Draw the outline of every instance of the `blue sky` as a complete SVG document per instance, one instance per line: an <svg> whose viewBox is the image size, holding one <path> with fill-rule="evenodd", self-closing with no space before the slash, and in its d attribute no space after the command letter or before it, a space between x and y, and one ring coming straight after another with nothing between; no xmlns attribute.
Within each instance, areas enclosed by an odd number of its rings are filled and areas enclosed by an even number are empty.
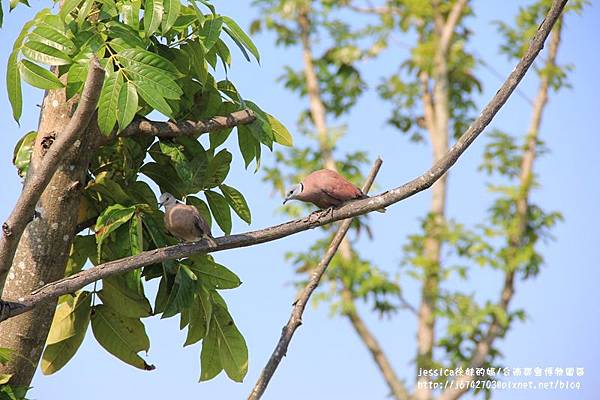
<svg viewBox="0 0 600 400"><path fill-rule="evenodd" d="M513 367L585 367L582 392L495 392L495 399L598 398L599 359L600 353L598 297L600 235L597 208L600 197L597 174L600 157L600 133L597 125L600 59L595 41L599 34L600 6L596 2L581 15L567 18L558 62L575 64L570 80L574 88L551 97L540 134L552 152L537 162L542 188L534 193L534 200L549 210L560 210L566 219L554 231L557 240L541 247L546 261L540 276L527 282L518 282L513 306L526 308L530 319L515 326L501 345L505 365ZM145 320L152 347L146 359L158 368L146 373L125 365L102 349L90 333L74 359L60 372L47 378L38 373L33 382L32 399L51 399L210 398L239 399L247 395L270 354L289 315L295 291L291 284L294 269L282 258L286 250L301 250L318 237L318 232L307 232L255 247L218 253L217 259L235 271L244 283L240 288L223 293L250 350L249 372L243 384L232 383L223 374L209 382L198 384L200 346L182 349L184 337L175 318L164 320L153 318ZM309 308L285 358L266 392L265 399L385 399L388 391L366 350L344 318L330 318L327 306ZM421 173L430 165L430 147L412 144L384 123L390 109L371 91L362 98L348 118L337 121L348 125L348 133L340 145L347 149L366 149L371 157L382 156L385 162L376 182L381 189L395 187ZM244 96L255 101L294 131L298 111L306 107L305 101L286 91L276 80L286 63L299 67L301 60L298 50L276 48L271 34L260 34L254 39L262 54L261 66L247 63L234 49L234 66L229 75ZM426 191L390 208L385 215L374 214L371 219L375 240L359 242L360 252L386 271L397 272L405 236L418 230L418 217L425 215L431 194ZM448 214L466 224L474 225L483 219L491 198L477 169L486 138L484 133L453 168L450 177ZM0 172L5 189L0 196L0 218L6 218L20 192L20 181L11 162L13 145L23 133L36 128L42 92L24 86L24 114L20 128L12 119L4 85L0 98L0 120L5 128L0 137ZM363 314L401 377L413 384L415 343L415 318L406 312L390 320L381 320L362 309ZM498 36L491 20L510 20L522 2L512 0L501 2L473 2L476 16L468 21L474 34L470 47L505 77L514 66L498 53ZM284 221L278 212L281 202L261 180L261 175L246 171L236 157L227 183L239 188L247 197L254 217L251 228L237 220L233 232L257 229ZM523 133L529 122L530 106L515 94L491 124L512 133ZM20 27L34 12L20 6L5 18L0 49L0 76L4 77L6 60ZM397 46L366 67L366 80L373 86L405 56L406 49ZM492 272L475 272L459 289L496 299L500 277ZM247 2L215 1L218 10L247 27L257 13ZM501 82L490 70L479 68L477 73L485 88L477 100L480 107L494 94ZM519 89L533 98L537 86L534 74L528 75ZM410 302L417 303L419 289L414 282L406 280L402 285ZM47 2L34 2L35 8L51 5ZM271 164L270 154L264 153L264 164Z"/></svg>

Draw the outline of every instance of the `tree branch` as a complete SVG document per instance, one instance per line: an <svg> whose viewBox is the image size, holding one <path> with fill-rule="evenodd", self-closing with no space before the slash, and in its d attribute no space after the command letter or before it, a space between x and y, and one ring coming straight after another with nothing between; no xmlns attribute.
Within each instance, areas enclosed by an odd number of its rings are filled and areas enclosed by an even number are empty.
<svg viewBox="0 0 600 400"><path fill-rule="evenodd" d="M171 138L182 135L191 135L210 132L221 129L231 128L239 125L248 124L255 121L256 117L253 111L248 108L243 110L234 112L224 116L216 116L206 120L194 121L190 120L175 122L168 121L164 122L155 121L151 121L144 118L137 118L126 128L117 136L149 135L163 138Z"/></svg>
<svg viewBox="0 0 600 400"><path fill-rule="evenodd" d="M89 123L94 114L104 79L104 71L101 67L96 57L92 57L87 78L77 108L63 132L58 135L44 156L40 166L34 171L32 176L27 176L23 190L12 212L2 227L2 237L0 241L0 296L18 244L22 234L34 215L37 202L54 174L67 149L75 143Z"/></svg>
<svg viewBox="0 0 600 400"><path fill-rule="evenodd" d="M341 224L323 258L312 274L308 282L295 302L290 318L286 325L283 327L281 336L271 356L263 370L252 391L247 400L255 400L261 398L269 382L287 351L290 342L296 330L302 323L302 316L310 297L318 285L328 266L337 251L352 223L352 219L347 219ZM371 186L382 164L382 160L378 157L363 187L363 192L367 193Z"/></svg>
<svg viewBox="0 0 600 400"><path fill-rule="evenodd" d="M555 0L551 9L534 36L527 51L503 84L473 123L442 158L420 176L396 188L370 198L348 202L331 212L319 211L306 217L256 231L222 237L215 239L216 245L210 245L204 240L193 243L185 243L143 252L141 254L105 263L44 286L29 295L19 300L19 307L13 307L6 312L0 312L0 321L29 310L39 303L58 296L76 291L93 282L103 278L163 261L185 257L198 253L214 252L235 248L246 247L279 239L300 232L337 221L357 216L390 206L427 189L450 169L490 122L506 102L524 76L543 47L544 42L568 0Z"/></svg>

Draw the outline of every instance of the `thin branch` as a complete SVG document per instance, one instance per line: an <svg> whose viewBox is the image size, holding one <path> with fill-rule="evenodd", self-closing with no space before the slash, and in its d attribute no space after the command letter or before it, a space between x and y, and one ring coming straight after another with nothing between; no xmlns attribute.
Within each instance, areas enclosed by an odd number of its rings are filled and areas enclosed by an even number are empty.
<svg viewBox="0 0 600 400"><path fill-rule="evenodd" d="M247 400L255 400L261 398L269 382L287 351L290 342L296 330L302 323L302 316L310 297L318 285L328 266L337 251L352 223L352 219L347 219L341 224L323 258L312 274L308 282L302 291L294 304L291 315L287 324L283 327L281 336L271 356L268 361ZM363 187L363 192L367 193L371 186L382 164L382 160L378 157Z"/></svg>
<svg viewBox="0 0 600 400"><path fill-rule="evenodd" d="M0 294L1 294L7 274L9 270L21 236L34 215L36 205L42 193L50 181L60 162L66 154L66 150L73 145L87 127L94 113L104 79L104 71L101 67L96 57L92 57L87 78L76 110L63 132L60 133L45 154L38 168L33 172L33 176L27 177L23 190L12 212L2 227L2 237L0 241Z"/></svg>
<svg viewBox="0 0 600 400"><path fill-rule="evenodd" d="M117 136L149 135L163 138L171 138L182 135L191 135L210 132L222 129L231 128L240 125L248 124L255 121L256 117L253 111L248 108L243 110L234 112L224 116L216 116L209 119L197 121L188 120L176 122L166 121L167 122L152 121L142 118L137 118L126 128Z"/></svg>
<svg viewBox="0 0 600 400"><path fill-rule="evenodd" d="M275 240L310 229L337 221L361 215L390 206L429 188L453 166L459 158L488 125L506 102L525 74L542 48L547 37L565 5L567 0L555 0L552 7L531 41L531 45L509 76L480 114L465 132L442 158L420 176L396 188L370 198L348 202L331 212L325 211L316 212L306 217L256 231L222 237L215 239L216 245L210 245L204 240L198 242L181 244L143 252L141 254L105 263L43 286L28 296L18 300L20 304L4 312L0 309L0 321L24 312L44 301L65 294L74 292L95 281L131 270L168 260L186 257L199 253L213 252L236 248L246 247Z"/></svg>

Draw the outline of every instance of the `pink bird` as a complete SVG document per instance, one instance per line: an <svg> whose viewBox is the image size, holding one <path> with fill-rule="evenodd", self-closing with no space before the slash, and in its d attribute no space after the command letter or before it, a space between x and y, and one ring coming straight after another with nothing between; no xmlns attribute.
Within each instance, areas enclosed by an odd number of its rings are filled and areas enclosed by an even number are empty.
<svg viewBox="0 0 600 400"><path fill-rule="evenodd" d="M288 201L293 199L311 203L322 209L338 206L349 200L362 199L369 197L362 192L362 191L333 170L327 169L322 169L312 173L305 177L301 183L291 186L286 192L284 204Z"/></svg>

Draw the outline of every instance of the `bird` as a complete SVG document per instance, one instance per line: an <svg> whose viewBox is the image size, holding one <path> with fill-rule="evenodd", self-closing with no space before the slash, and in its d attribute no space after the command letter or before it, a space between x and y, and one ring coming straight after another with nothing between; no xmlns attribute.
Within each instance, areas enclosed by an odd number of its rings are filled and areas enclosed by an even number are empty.
<svg viewBox="0 0 600 400"><path fill-rule="evenodd" d="M193 242L204 238L213 245L216 245L208 224L193 205L188 205L180 203L172 194L165 192L159 197L159 208L165 206L164 223L167 230L174 236L181 240L188 242Z"/></svg>
<svg viewBox="0 0 600 400"><path fill-rule="evenodd" d="M286 191L286 195L283 204L291 200L299 200L305 202L311 203L321 209L327 209L338 206L350 200L363 199L369 197L358 188L343 177L338 173L330 169L322 169L311 173L307 176L299 183L292 186ZM376 211L385 212L385 208Z"/></svg>

